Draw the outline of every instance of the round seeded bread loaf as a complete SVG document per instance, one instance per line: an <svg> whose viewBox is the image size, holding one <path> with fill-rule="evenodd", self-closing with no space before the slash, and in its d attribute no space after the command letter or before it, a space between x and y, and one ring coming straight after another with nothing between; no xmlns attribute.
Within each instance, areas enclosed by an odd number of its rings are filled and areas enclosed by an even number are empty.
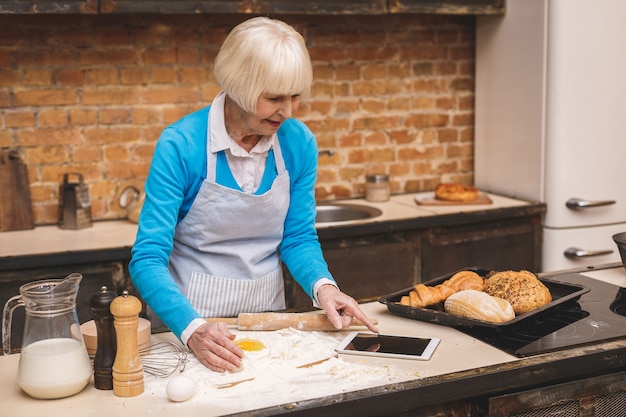
<svg viewBox="0 0 626 417"><path fill-rule="evenodd" d="M516 315L527 313L551 302L552 297L548 288L531 272L523 270L517 271L508 270L488 274L484 282L484 291L490 295L507 300L512 306Z"/></svg>

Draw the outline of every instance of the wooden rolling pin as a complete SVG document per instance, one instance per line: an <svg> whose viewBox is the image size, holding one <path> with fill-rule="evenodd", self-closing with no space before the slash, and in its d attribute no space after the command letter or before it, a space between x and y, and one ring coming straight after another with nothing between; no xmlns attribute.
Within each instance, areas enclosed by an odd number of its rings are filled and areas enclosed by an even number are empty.
<svg viewBox="0 0 626 417"><path fill-rule="evenodd" d="M212 322L225 322L227 325L236 327L238 330L257 331L270 331L283 329L291 327L299 330L314 331L337 331L325 314L309 313L277 313L270 312L266 313L244 313L232 318L206 318L205 320ZM363 323L356 319L354 319L351 327L364 327ZM371 319L372 323L377 324L377 320Z"/></svg>

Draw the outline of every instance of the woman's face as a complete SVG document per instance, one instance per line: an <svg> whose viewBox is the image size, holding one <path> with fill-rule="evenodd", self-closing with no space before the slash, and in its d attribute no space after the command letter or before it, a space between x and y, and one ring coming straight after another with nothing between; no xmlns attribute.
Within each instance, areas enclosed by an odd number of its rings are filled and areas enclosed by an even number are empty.
<svg viewBox="0 0 626 417"><path fill-rule="evenodd" d="M300 95L282 95L262 94L257 101L256 113L248 115L246 122L249 128L259 135L268 136L274 134L285 120L292 117L294 113L298 110L300 102Z"/></svg>

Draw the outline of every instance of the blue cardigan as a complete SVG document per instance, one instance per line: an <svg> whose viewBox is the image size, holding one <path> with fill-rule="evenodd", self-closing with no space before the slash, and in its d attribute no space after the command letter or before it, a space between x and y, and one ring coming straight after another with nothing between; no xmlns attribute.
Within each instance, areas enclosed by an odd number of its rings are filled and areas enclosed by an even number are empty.
<svg viewBox="0 0 626 417"><path fill-rule="evenodd" d="M144 300L178 338L193 319L200 317L184 294L183 295L167 270L176 226L187 214L206 176L207 158L206 159L208 106L185 117L165 129L157 143L149 173L145 185L146 196L139 220L138 234L132 249L132 257L129 268L132 281ZM281 149L290 178L290 205L285 222L283 237L280 247L281 258L295 279L312 299L314 284L321 278L332 278L322 254L315 227L315 202L314 189L317 173L317 144L311 131L301 122L295 119L289 119L281 125L278 133ZM217 164L216 181L222 185L238 189L224 158ZM272 182L263 181L258 193L266 192ZM273 158L269 158L267 168L276 176ZM177 309L163 309L175 305Z"/></svg>

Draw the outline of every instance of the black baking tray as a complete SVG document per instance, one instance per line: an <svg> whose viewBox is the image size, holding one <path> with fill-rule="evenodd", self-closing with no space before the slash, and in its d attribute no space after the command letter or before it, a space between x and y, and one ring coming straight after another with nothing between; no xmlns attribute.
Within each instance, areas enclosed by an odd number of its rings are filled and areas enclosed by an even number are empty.
<svg viewBox="0 0 626 417"><path fill-rule="evenodd" d="M529 312L517 316L508 322L500 323L493 323L449 314L444 311L443 302L423 308L417 308L399 304L401 297L409 294L413 287L408 288L379 298L379 302L386 304L389 312L396 315L418 320L456 327L481 327L500 328L507 327L549 311L560 305L577 300L584 294L590 291L588 287L581 285L559 281L555 279L545 278L540 278L541 282L548 287L552 296L552 302ZM490 269L472 267L460 270L424 283L426 285L433 286L441 283L460 271L472 271L483 277L490 273Z"/></svg>

